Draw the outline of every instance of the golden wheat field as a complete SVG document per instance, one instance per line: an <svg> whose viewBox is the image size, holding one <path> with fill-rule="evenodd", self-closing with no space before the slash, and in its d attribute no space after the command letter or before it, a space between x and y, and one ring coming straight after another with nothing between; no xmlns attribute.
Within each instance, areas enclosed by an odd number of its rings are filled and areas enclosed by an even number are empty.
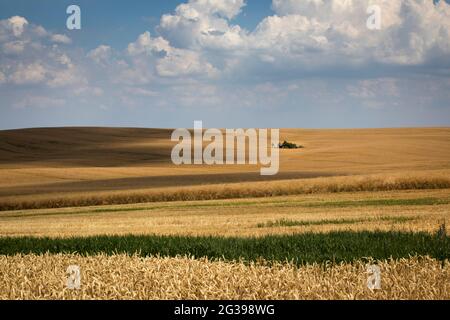
<svg viewBox="0 0 450 320"><path fill-rule="evenodd" d="M206 259L176 258L145 258L123 255L106 256L102 255L85 257L74 255L18 255L8 257L0 256L0 299L242 299L246 300L291 299L450 299L450 265L425 257L420 258L416 257L394 261L378 261L382 277L382 290L371 290L367 288L367 263L360 262L325 267L321 265L313 264L302 267L286 264L277 264L269 266L259 263L246 264L239 262L210 261ZM66 267L74 264L79 266L81 271L81 286L79 290L66 289Z"/></svg>
<svg viewBox="0 0 450 320"><path fill-rule="evenodd" d="M280 172L274 176L260 176L258 166L242 165L226 165L214 166L198 165L176 166L170 162L170 151L175 143L170 141L171 130L102 128L49 128L0 131L0 209L12 209L111 204L174 200L199 200L219 198L283 195L322 191L326 192L340 190L354 191L404 188L408 189L444 187L450 188L450 128L320 130L282 129L279 137L304 146L304 149L290 150L280 150Z"/></svg>
<svg viewBox="0 0 450 320"><path fill-rule="evenodd" d="M260 176L258 166L176 166L170 163L170 130L156 129L68 128L0 131L0 239L26 236L65 239L74 237L146 235L173 236L265 237L273 235L322 234L337 231L423 232L432 235L450 219L450 128L319 130L281 129L281 139L304 145L304 149L280 150L280 173L275 176ZM19 250L16 254L0 255L0 299L450 299L450 268L448 260L414 256L376 261L382 272L382 289L373 291L367 289L367 259L325 266L319 263L300 265L287 262L259 262L215 260L205 258L124 255L49 253L33 254ZM67 265L80 265L82 273L81 290L69 290L65 285Z"/></svg>
<svg viewBox="0 0 450 320"><path fill-rule="evenodd" d="M387 230L435 232L441 221L450 220L450 194L448 189L435 189L437 190L403 191L326 193L279 197L220 200L160 202L129 205L101 206L74 208L8 211L0 213L0 234L6 236L46 236L61 237L103 235L152 234L166 235L217 236L263 236L269 234L284 234L308 232L325 232L333 230ZM264 226L278 220L289 220L312 223L310 225L290 226ZM317 223L326 220L327 223Z"/></svg>

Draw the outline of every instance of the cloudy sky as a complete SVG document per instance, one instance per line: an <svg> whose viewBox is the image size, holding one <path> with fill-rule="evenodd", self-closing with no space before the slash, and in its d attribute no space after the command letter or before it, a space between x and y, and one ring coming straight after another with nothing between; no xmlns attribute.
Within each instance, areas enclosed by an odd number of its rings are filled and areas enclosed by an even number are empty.
<svg viewBox="0 0 450 320"><path fill-rule="evenodd" d="M296 127L314 128L434 126L450 126L450 5L444 1L420 0L163 0L158 1L54 0L0 0L0 129L51 126L90 126L193 127L193 120L203 120L206 127ZM76 3L81 9L81 30L68 30L66 26L66 7ZM367 28L368 7L376 4L381 10L381 30Z"/></svg>

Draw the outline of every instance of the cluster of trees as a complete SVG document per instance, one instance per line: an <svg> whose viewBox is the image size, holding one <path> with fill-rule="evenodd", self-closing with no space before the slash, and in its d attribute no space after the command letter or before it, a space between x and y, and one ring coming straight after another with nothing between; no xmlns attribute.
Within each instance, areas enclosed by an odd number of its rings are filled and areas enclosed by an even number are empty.
<svg viewBox="0 0 450 320"><path fill-rule="evenodd" d="M292 143L285 141L283 143L279 143L278 146L281 149L295 149L304 148L303 146L295 144L296 143Z"/></svg>

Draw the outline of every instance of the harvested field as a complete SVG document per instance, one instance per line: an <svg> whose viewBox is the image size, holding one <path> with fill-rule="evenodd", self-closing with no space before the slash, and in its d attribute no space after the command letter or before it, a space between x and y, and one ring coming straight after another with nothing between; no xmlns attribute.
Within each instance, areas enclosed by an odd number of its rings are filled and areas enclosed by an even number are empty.
<svg viewBox="0 0 450 320"><path fill-rule="evenodd" d="M5 211L0 213L0 236L37 236L61 237L107 235L153 235L226 236L263 236L271 234L287 234L311 232L351 231L397 231L434 233L443 221L450 221L450 189L438 189L436 190L418 190L314 194L283 197L198 201L165 202L125 205L33 210ZM284 220L298 222L290 225L273 223L280 220Z"/></svg>
<svg viewBox="0 0 450 320"><path fill-rule="evenodd" d="M58 207L137 203L159 201L225 199L330 192L450 188L450 128L363 129L345 130L318 130L282 129L280 138L304 145L306 149L294 150L280 150L280 172L275 176L260 176L258 166L242 165L200 166L175 166L170 161L170 151L174 143L170 141L170 130L109 128L47 128L0 131L0 210L29 209Z"/></svg>

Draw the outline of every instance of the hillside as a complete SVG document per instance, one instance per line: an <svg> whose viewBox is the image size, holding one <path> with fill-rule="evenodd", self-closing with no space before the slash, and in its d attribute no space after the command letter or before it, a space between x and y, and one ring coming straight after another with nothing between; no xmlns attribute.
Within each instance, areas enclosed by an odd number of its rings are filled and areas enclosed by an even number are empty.
<svg viewBox="0 0 450 320"><path fill-rule="evenodd" d="M0 131L0 202L20 201L28 199L55 197L64 195L91 194L95 192L127 192L139 190L161 190L171 188L237 183L249 183L271 180L286 180L322 177L376 174L403 174L418 173L422 174L443 172L447 175L450 165L450 128L377 129L319 130L281 129L280 139L303 145L304 149L280 150L280 172L277 176L261 177L258 167L249 165L213 166L174 166L170 160L170 152L174 144L170 140L171 129L105 128L44 128Z"/></svg>

